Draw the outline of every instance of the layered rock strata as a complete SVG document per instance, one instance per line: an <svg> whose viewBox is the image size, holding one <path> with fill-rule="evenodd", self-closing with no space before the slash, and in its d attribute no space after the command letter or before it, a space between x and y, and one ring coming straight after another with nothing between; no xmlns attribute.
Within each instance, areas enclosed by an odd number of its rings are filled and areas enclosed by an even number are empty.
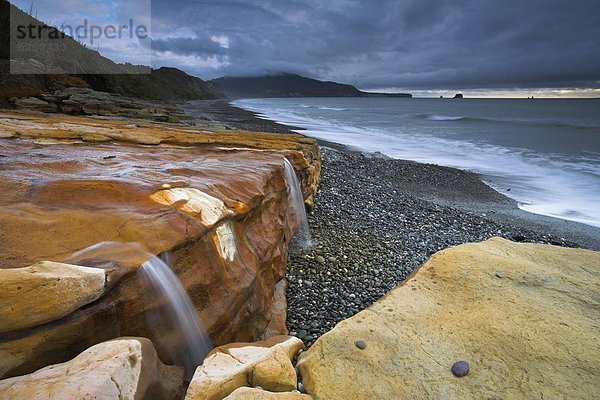
<svg viewBox="0 0 600 400"><path fill-rule="evenodd" d="M270 334L286 332L280 308L273 308L277 283L284 278L288 244L296 229L283 172L283 156L291 160L302 183L305 198L309 205L317 185L320 165L315 142L299 135L275 135L260 133L207 131L139 122L72 117L5 113L0 115L0 266L9 276L44 261L68 262L73 253L101 242L136 242L153 255L170 255L171 266L190 295L213 342L217 345L238 341L251 341L264 336L267 329ZM96 268L105 278L104 288L82 289L81 298L60 296L60 289L43 307L31 299L23 299L23 310L34 310L40 315L7 322L0 335L0 378L30 373L46 365L67 361L94 344L123 335L151 337L145 312L153 305L140 286L137 270L142 260L112 259L91 256L77 259L76 268ZM154 343L163 361L171 362L161 343ZM70 300L51 311L52 306L66 299ZM15 282L6 284L16 291Z"/></svg>
<svg viewBox="0 0 600 400"><path fill-rule="evenodd" d="M8 100L17 110L50 113L60 112L72 115L137 118L165 122L179 122L185 118L185 114L175 106L164 102L151 101L122 96L118 94L96 91L86 87L70 87L49 92L40 93L36 96L22 97L12 97Z"/></svg>

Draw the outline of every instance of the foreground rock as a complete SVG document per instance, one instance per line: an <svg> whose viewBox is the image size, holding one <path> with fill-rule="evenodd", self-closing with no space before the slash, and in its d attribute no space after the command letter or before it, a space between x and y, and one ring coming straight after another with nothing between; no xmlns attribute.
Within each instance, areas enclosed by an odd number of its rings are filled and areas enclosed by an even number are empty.
<svg viewBox="0 0 600 400"><path fill-rule="evenodd" d="M303 342L296 338L285 336L277 336L263 342L230 344L214 349L206 358L203 363L196 371L188 389L186 400L220 400L226 398L246 398L241 395L257 395L256 391L233 394L236 389L248 386L258 386L266 391L275 392L289 392L295 390L297 386L297 376L291 361L303 346ZM262 396L249 398L278 398L263 391ZM281 398L302 398L290 392Z"/></svg>
<svg viewBox="0 0 600 400"><path fill-rule="evenodd" d="M8 400L26 399L31 400L62 399L100 399L104 400L163 399L181 399L181 389L183 382L183 371L179 368L166 366L159 360L152 344L147 338L122 338L95 345L68 362L49 366L30 374L0 381L0 398Z"/></svg>
<svg viewBox="0 0 600 400"><path fill-rule="evenodd" d="M191 297L214 345L243 341L253 341L274 333L287 333L275 285L284 279L288 245L297 227L289 215L288 189L283 175L283 158L288 157L302 182L306 201L310 203L318 182L320 164L315 142L298 135L276 135L261 133L208 131L171 125L50 115L41 116L18 113L2 113L0 119L0 187L0 269L22 268L46 260L66 262L106 270L108 288L95 302L80 301L68 309L52 311L24 325L10 325L0 335L0 378L26 374L48 365L67 361L92 345L124 335L152 338L162 360L172 363L169 335L153 336L145 315L157 303L147 298L137 274L138 263L115 258L114 254L93 252L75 261L70 259L73 253L105 241L139 243L149 254L170 256L170 264ZM21 300L30 304L35 298Z"/></svg>
<svg viewBox="0 0 600 400"><path fill-rule="evenodd" d="M454 399L477 398L594 398L600 389L600 330L597 323L600 318L600 253L538 244L518 244L502 239L494 238L478 244L466 244L436 253L406 283L390 292L371 307L340 323L330 332L322 336L299 360L298 365L306 391L317 399L340 399L437 398ZM470 365L468 376L457 378L451 373L452 366L463 359Z"/></svg>
<svg viewBox="0 0 600 400"><path fill-rule="evenodd" d="M313 398L308 395L297 392L268 392L260 388L241 387L237 389L224 399L227 400L309 400Z"/></svg>
<svg viewBox="0 0 600 400"><path fill-rule="evenodd" d="M105 287L106 275L104 270L50 262L41 262L29 267L14 269L0 269L0 333L34 326L58 319L69 314L79 308L98 299L104 293Z"/></svg>
<svg viewBox="0 0 600 400"><path fill-rule="evenodd" d="M143 100L131 97L127 97L117 94L92 90L88 87L69 87L49 92L43 92L34 97L12 97L8 100L17 110L50 113L62 112L66 114L77 115L136 118L165 122L179 122L185 117L184 113L173 105L164 102Z"/></svg>

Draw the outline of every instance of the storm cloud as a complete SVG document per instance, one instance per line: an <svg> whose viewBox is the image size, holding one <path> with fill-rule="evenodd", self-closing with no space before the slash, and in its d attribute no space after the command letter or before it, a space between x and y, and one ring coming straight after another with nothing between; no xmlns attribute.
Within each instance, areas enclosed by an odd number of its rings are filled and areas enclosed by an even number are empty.
<svg viewBox="0 0 600 400"><path fill-rule="evenodd" d="M317 78L348 82L363 88L395 87L421 89L435 88L600 87L600 3L596 0L561 1L545 0L536 1L426 0L381 0L280 1L272 0L236 1L154 0L153 5L153 34L154 64L175 65L204 78L212 78L224 75L254 75L277 72L295 72Z"/></svg>

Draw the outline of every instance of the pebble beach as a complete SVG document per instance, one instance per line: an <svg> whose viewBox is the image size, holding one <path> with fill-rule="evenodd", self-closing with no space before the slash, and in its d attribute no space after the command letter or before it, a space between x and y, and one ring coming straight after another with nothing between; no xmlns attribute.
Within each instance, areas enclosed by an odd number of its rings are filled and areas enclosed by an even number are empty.
<svg viewBox="0 0 600 400"><path fill-rule="evenodd" d="M287 270L288 327L290 334L301 338L308 346L339 322L354 315L372 304L402 282L436 251L464 243L481 241L497 236L520 242L548 243L570 247L597 248L600 236L597 229L546 217L540 217L518 210L516 203L485 184L478 175L458 169L389 158L379 154L367 153L335 143L320 141L322 164L321 184L315 198L315 207L307 214L314 247L310 250L291 250ZM224 101L207 101L194 103L192 114L204 124L208 123L230 129L259 130L284 134L294 128L256 117L252 112L233 107Z"/></svg>

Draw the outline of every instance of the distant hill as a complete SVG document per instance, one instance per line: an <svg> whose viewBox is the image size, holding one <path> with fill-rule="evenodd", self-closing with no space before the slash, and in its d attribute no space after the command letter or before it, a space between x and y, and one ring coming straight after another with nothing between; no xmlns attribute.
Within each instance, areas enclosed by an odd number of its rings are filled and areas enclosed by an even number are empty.
<svg viewBox="0 0 600 400"><path fill-rule="evenodd" d="M103 56L97 51L88 48L70 38L64 40L64 51L55 51L42 54L35 52L26 55L25 60L21 65L25 64L32 69L55 65L65 66L65 60L69 61L68 71L78 71L79 74L50 75L46 74L24 75L9 75L10 44L9 25L11 8L21 24L26 26L30 24L46 26L44 23L34 18L5 0L0 0L0 28L2 32L0 36L0 105L8 103L7 99L11 97L34 96L68 86L87 86L95 90L121 94L125 96L155 100L178 101L220 98L224 96L215 86L175 68L161 68L153 71L149 67L126 64L118 64ZM90 68L104 72L101 74L86 74Z"/></svg>
<svg viewBox="0 0 600 400"><path fill-rule="evenodd" d="M125 96L154 100L173 101L181 101L222 98L226 96L214 85L199 78L190 75L176 68L163 67L158 69L153 69L150 74L126 75L81 75L80 77L84 80L95 90L121 94Z"/></svg>
<svg viewBox="0 0 600 400"><path fill-rule="evenodd" d="M209 81L219 87L228 97L235 98L257 98L280 97L413 97L409 94L397 94L369 93L361 91L352 85L339 83L328 81L322 81L305 77L295 74L285 74L270 75L258 77L224 77Z"/></svg>

